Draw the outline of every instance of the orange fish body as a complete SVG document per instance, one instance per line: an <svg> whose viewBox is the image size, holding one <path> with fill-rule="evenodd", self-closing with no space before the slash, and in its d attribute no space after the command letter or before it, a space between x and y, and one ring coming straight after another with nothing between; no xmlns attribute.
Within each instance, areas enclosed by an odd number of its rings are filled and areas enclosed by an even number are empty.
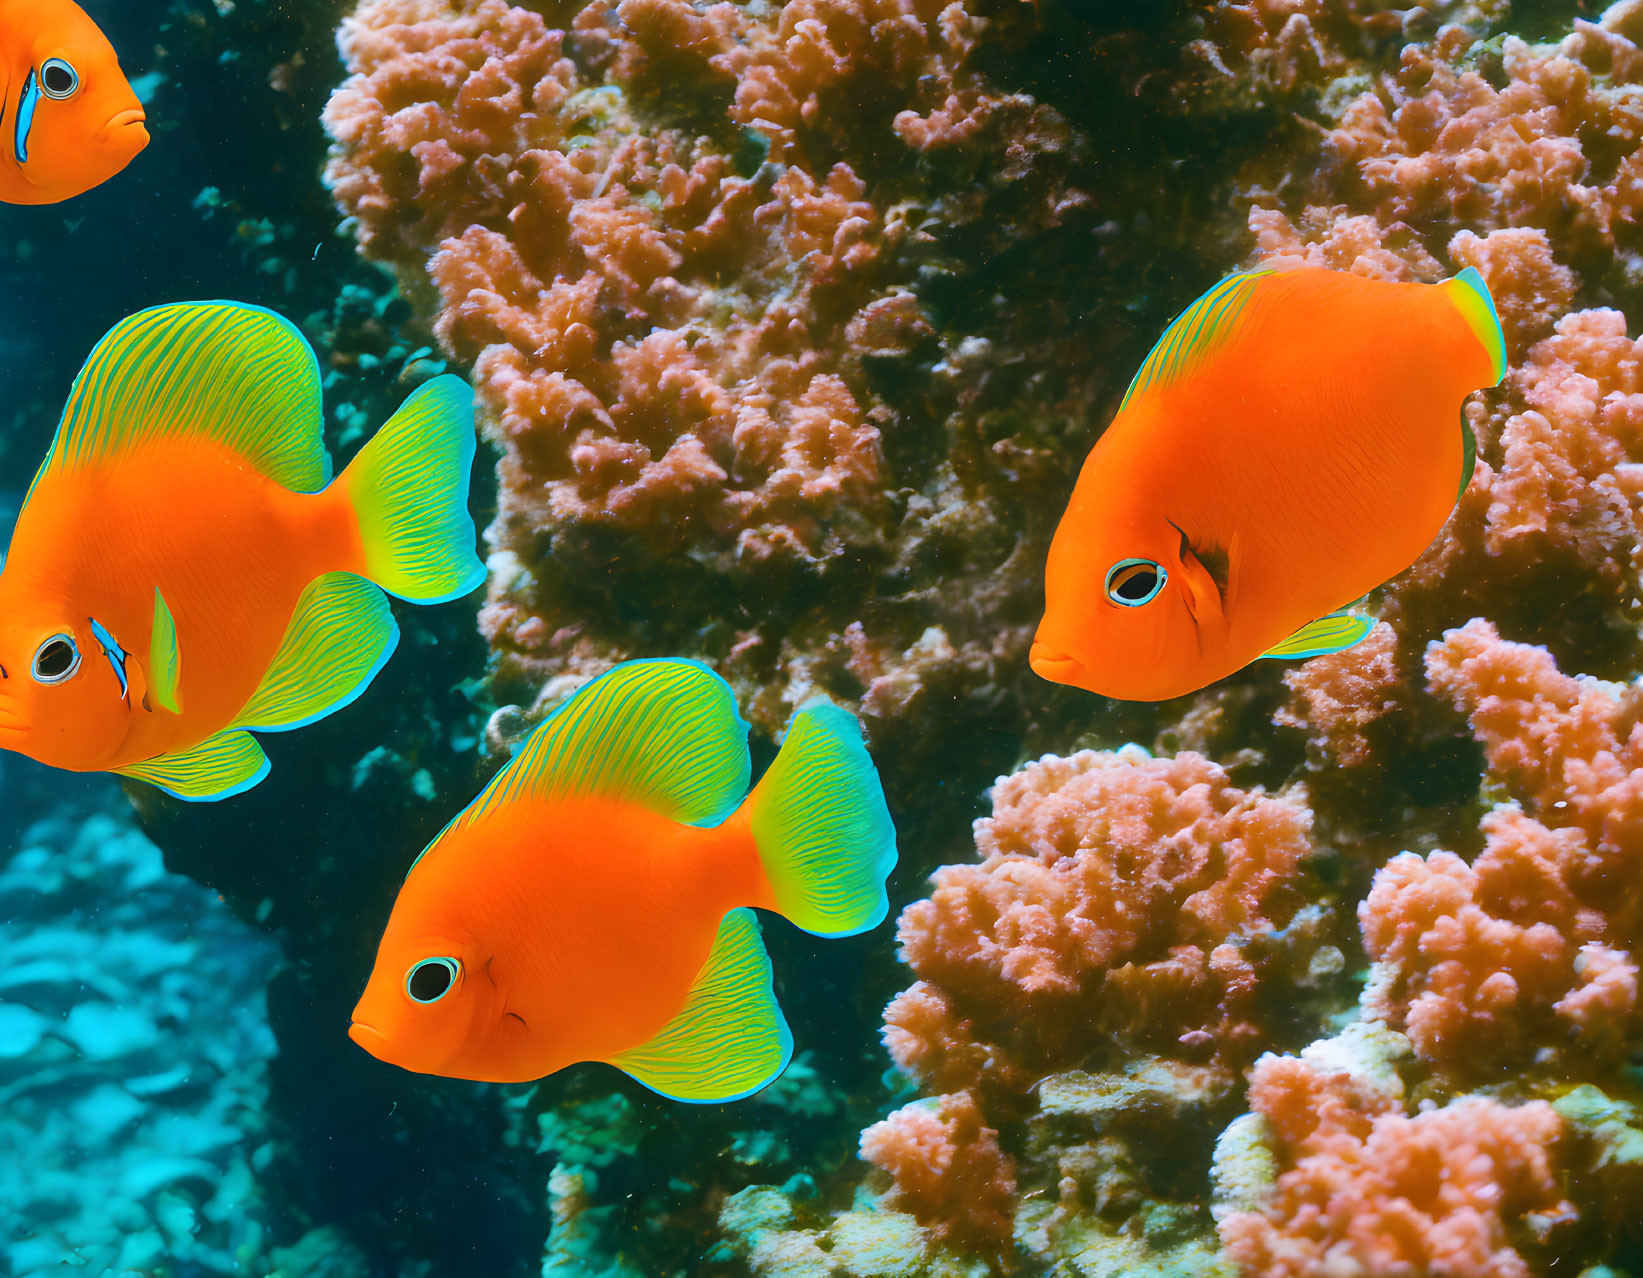
<svg viewBox="0 0 1643 1278"><path fill-rule="evenodd" d="M320 440L318 371L302 337L279 317L253 308L213 304L163 307L126 320L102 341L77 380L50 454L28 495L0 576L0 745L67 771L117 771L193 799L226 797L260 781L267 763L248 731L292 729L345 705L366 686L393 650L398 633L378 583L407 598L429 602L471 589L482 575L464 502L473 446L469 390L456 378L437 379L419 391L334 484ZM396 492L394 467L412 470Z"/></svg>
<svg viewBox="0 0 1643 1278"><path fill-rule="evenodd" d="M73 0L0 0L0 203L51 204L74 197L118 174L149 143L144 110L119 66L117 55L100 29Z"/></svg>
<svg viewBox="0 0 1643 1278"><path fill-rule="evenodd" d="M1504 345L1487 291L1474 271L1440 285L1390 283L1312 269L1236 276L1224 281L1173 324L1143 366L1118 413L1086 460L1046 565L1046 610L1029 659L1040 676L1120 699L1160 701L1204 687L1263 656L1313 656L1356 643L1373 622L1335 613L1412 564L1442 529L1470 472L1470 437L1460 412L1466 395L1504 375Z"/></svg>
<svg viewBox="0 0 1643 1278"><path fill-rule="evenodd" d="M750 907L779 911L818 935L848 935L876 926L888 910L882 882L895 862L894 833L854 719L827 705L797 715L782 753L747 801L745 732L727 687L707 669L687 662L629 662L589 685L539 731L489 789L417 860L400 891L349 1033L374 1056L419 1072L496 1082L531 1081L583 1060L613 1063L659 1092L686 1101L730 1100L760 1089L785 1067L792 1043L770 988L769 968Z"/></svg>

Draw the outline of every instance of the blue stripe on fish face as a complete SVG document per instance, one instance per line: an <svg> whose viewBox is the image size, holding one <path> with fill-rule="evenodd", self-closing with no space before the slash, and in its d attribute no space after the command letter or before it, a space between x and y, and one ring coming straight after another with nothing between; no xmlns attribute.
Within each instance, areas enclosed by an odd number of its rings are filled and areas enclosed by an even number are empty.
<svg viewBox="0 0 1643 1278"><path fill-rule="evenodd" d="M31 68L19 101L14 134L14 154L19 165L28 161L28 143L35 111L41 96L35 71Z"/></svg>
<svg viewBox="0 0 1643 1278"><path fill-rule="evenodd" d="M126 670L128 655L105 627L92 617L89 621L92 633L112 667L120 683L122 700L128 698L128 679Z"/></svg>

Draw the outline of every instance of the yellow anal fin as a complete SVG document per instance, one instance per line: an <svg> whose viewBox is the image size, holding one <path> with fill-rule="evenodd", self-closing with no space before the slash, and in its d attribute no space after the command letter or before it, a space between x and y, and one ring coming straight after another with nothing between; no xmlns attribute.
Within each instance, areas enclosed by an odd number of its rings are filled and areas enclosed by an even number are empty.
<svg viewBox="0 0 1643 1278"><path fill-rule="evenodd" d="M770 965L753 911L744 908L730 911L722 921L711 954L691 987L685 1007L650 1041L611 1057L609 1061L649 1088L670 1099L698 1103L721 1103L745 1098L765 1088L785 1070L792 1054L792 1037L773 991Z"/></svg>
<svg viewBox="0 0 1643 1278"><path fill-rule="evenodd" d="M117 771L121 775L144 781L180 799L191 801L218 801L246 791L258 784L269 772L268 760L255 740L244 732L230 731L217 734L192 750L180 754L164 755Z"/></svg>
<svg viewBox="0 0 1643 1278"><path fill-rule="evenodd" d="M230 727L266 731L281 731L303 727L347 705L360 695L386 663L397 645L398 629L383 592L373 584L351 573L330 573L315 579L302 593L276 654L258 689Z"/></svg>
<svg viewBox="0 0 1643 1278"><path fill-rule="evenodd" d="M1280 644L1262 654L1262 658L1283 659L1303 659L1341 651L1360 642L1376 624L1375 618L1356 614L1334 613L1312 622L1296 631Z"/></svg>

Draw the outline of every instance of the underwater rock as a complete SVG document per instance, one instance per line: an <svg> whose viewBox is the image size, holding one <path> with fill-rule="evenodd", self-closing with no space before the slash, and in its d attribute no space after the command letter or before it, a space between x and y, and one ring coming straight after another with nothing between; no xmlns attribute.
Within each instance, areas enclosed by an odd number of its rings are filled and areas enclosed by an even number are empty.
<svg viewBox="0 0 1643 1278"><path fill-rule="evenodd" d="M276 1050L267 1022L265 986L278 958L273 944L237 920L210 892L164 869L160 852L122 816L71 817L60 813L31 824L0 872L0 1183L0 1267L19 1277L59 1272L66 1256L95 1273L154 1272L157 1265L215 1274L240 1272L266 1255L273 1223L264 1181L276 1138L267 1118L268 1062ZM25 805L7 781L7 804Z"/></svg>

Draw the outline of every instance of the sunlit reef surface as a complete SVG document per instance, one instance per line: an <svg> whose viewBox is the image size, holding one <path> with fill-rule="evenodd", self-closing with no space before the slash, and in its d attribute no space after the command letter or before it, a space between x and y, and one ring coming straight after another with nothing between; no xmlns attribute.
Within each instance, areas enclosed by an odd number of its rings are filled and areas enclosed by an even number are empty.
<svg viewBox="0 0 1643 1278"><path fill-rule="evenodd" d="M1639 568L1643 547L1643 4L1334 0L595 2L531 0L90 0L149 107L153 145L118 179L62 208L0 210L0 511L14 511L80 359L117 318L158 301L225 297L280 309L304 327L325 368L328 441L340 462L418 383L450 367L475 381L484 437L474 499L492 555L485 597L399 614L407 642L353 709L268 745L274 773L247 797L197 808L0 758L0 1273L663 1276L1567 1275L1643 1277L1643 781ZM762 765L793 706L818 691L862 714L902 832L892 932L822 943L770 919L765 932L800 1055L776 1087L734 1107L679 1107L590 1065L524 1088L411 1077L365 1056L343 1032L404 868L538 718L614 660L664 654L706 659L737 688ZM1025 668L1046 545L1081 460L1162 326L1224 272L1270 257L1427 281L1477 266L1498 299L1513 371L1469 409L1481 462L1453 521L1418 566L1368 601L1384 622L1359 649L1297 669L1270 663L1163 707L1123 706L1040 682Z"/></svg>

